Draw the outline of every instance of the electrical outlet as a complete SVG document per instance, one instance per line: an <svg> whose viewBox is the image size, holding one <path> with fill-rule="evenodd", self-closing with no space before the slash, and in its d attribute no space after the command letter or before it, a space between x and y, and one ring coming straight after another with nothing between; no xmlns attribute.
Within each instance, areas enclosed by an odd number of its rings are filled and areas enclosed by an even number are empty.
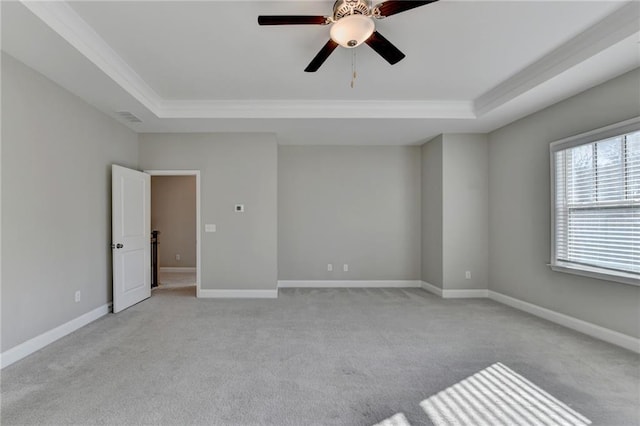
<svg viewBox="0 0 640 426"><path fill-rule="evenodd" d="M343 266L343 270L344 272L348 272L349 270L349 266L348 264L344 264Z"/></svg>
<svg viewBox="0 0 640 426"><path fill-rule="evenodd" d="M465 278L467 279L471 279L471 272L469 271L465 271Z"/></svg>
<svg viewBox="0 0 640 426"><path fill-rule="evenodd" d="M332 264L328 264L327 267L327 271L332 272L333 270L333 266Z"/></svg>
<svg viewBox="0 0 640 426"><path fill-rule="evenodd" d="M181 259L181 258L180 254L176 254L175 257L176 261L180 261Z"/></svg>
<svg viewBox="0 0 640 426"><path fill-rule="evenodd" d="M80 302L81 298L81 293L80 291L76 291L75 294L75 301L76 303Z"/></svg>

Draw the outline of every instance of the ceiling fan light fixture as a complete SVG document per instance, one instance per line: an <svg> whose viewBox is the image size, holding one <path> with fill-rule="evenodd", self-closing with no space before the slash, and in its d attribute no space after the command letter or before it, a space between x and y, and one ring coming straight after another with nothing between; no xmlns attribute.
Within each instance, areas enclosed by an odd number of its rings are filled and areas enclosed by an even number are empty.
<svg viewBox="0 0 640 426"><path fill-rule="evenodd" d="M333 41L346 48L354 48L365 42L373 33L375 29L375 25L372 18L365 16L356 14L343 17L333 24L330 31L330 36Z"/></svg>

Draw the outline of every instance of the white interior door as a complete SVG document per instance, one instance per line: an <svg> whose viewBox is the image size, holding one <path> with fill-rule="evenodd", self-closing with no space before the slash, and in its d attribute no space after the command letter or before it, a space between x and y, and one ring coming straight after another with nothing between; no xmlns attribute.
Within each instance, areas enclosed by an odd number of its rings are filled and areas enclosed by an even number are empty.
<svg viewBox="0 0 640 426"><path fill-rule="evenodd" d="M150 178L148 174L118 166L113 164L112 169L112 241L113 263L113 313L119 312L151 296L150 273Z"/></svg>

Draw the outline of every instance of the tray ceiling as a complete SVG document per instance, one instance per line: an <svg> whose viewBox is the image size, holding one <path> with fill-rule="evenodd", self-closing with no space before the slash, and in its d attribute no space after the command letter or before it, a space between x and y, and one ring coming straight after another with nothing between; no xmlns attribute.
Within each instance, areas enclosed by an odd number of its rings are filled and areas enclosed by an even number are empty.
<svg viewBox="0 0 640 426"><path fill-rule="evenodd" d="M354 49L358 76L353 89L349 87L354 50L338 49L316 74L302 71L328 38L327 26L295 26L259 27L256 21L258 14L329 14L333 2L321 1L113 1L2 3L2 49L137 131L264 131L277 133L280 143L394 144L418 144L438 133L488 131L638 66L639 2L591 1L442 1L378 21L376 28L408 56L392 67L365 45ZM143 121L139 123L124 122L118 111L130 111Z"/></svg>

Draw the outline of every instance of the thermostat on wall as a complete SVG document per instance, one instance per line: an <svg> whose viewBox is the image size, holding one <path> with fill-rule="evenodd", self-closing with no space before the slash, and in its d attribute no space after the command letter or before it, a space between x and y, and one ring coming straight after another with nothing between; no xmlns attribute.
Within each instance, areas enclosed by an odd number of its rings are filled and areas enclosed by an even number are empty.
<svg viewBox="0 0 640 426"><path fill-rule="evenodd" d="M234 211L237 212L244 212L244 205L242 204L236 204L235 207Z"/></svg>

